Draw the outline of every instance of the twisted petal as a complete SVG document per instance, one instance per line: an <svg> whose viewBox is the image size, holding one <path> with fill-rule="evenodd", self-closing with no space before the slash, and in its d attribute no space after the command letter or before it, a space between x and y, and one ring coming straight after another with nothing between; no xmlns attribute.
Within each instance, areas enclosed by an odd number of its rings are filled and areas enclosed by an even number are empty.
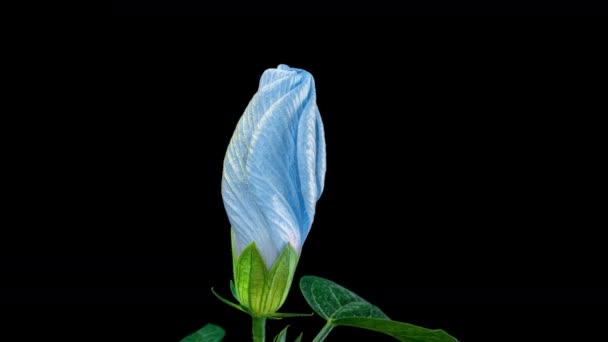
<svg viewBox="0 0 608 342"><path fill-rule="evenodd" d="M224 204L235 234L235 251L237 255L254 240L268 267L272 265L285 245L289 242L299 253L313 221L316 202L322 193L325 173L325 145L322 121L317 107L313 76L305 71L281 65L276 69L266 70L261 78L259 88L236 127L225 157L222 190Z"/></svg>

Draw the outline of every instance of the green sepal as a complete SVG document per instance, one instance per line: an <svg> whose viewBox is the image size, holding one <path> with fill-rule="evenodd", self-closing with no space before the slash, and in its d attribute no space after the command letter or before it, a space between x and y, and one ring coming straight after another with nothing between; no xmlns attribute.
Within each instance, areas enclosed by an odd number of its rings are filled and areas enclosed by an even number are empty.
<svg viewBox="0 0 608 342"><path fill-rule="evenodd" d="M233 274L236 278L237 270L237 259L234 246L235 236L234 237L235 234L233 229L231 229L231 248L232 254Z"/></svg>
<svg viewBox="0 0 608 342"><path fill-rule="evenodd" d="M253 241L248 247L243 250L237 261L235 277L235 283L238 297L241 304L249 309L257 316L261 316L262 311L261 309L264 292L266 285L267 271L265 263Z"/></svg>
<svg viewBox="0 0 608 342"><path fill-rule="evenodd" d="M233 264L234 272L236 295L241 305L257 317L272 317L282 305L286 299L292 282L298 259L298 255L291 245L287 244L269 271L262 257L254 242L253 242L243 250L238 258Z"/></svg>
<svg viewBox="0 0 608 342"><path fill-rule="evenodd" d="M297 264L298 258L297 254L291 245L287 242L286 246L275 262L270 271L268 279L268 291L265 298L266 310L273 313L277 311L284 303L288 295L294 275Z"/></svg>
<svg viewBox="0 0 608 342"><path fill-rule="evenodd" d="M222 302L225 304L238 310L244 312L248 314L252 314L246 308L242 306L232 302L224 298L218 294L217 294L213 288L211 288L212 293Z"/></svg>
<svg viewBox="0 0 608 342"><path fill-rule="evenodd" d="M314 315L314 313L308 313L310 314L302 313L282 313L276 312L268 315L268 318L273 319L291 318L294 317L310 317Z"/></svg>
<svg viewBox="0 0 608 342"><path fill-rule="evenodd" d="M230 289L231 293L236 300L239 301L238 295L236 291L236 287L233 281L234 280L230 280Z"/></svg>

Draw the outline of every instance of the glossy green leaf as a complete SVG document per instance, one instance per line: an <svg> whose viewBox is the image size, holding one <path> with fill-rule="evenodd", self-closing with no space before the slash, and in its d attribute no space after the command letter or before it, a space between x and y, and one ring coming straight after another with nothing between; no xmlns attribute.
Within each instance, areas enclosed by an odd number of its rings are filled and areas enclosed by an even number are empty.
<svg viewBox="0 0 608 342"><path fill-rule="evenodd" d="M301 342L303 337L303 333L304 332L300 333L300 335L296 338L294 342Z"/></svg>
<svg viewBox="0 0 608 342"><path fill-rule="evenodd" d="M406 323L383 319L371 318L352 317L339 319L331 322L336 326L351 326L380 332L392 336L401 341L408 342L454 342L458 340L451 336L444 331L439 329L435 330L425 328Z"/></svg>
<svg viewBox="0 0 608 342"><path fill-rule="evenodd" d="M382 318L389 319L380 309L349 290L333 282L326 279L314 276L303 276L300 281L300 288L306 300L313 310L322 317L327 320L332 320L349 317Z"/></svg>
<svg viewBox="0 0 608 342"><path fill-rule="evenodd" d="M218 342L222 341L225 335L225 331L220 327L216 325L211 324L207 324L202 328L181 340L181 342Z"/></svg>
<svg viewBox="0 0 608 342"><path fill-rule="evenodd" d="M300 282L300 288L306 300L316 313L327 320L327 325L314 341L322 341L335 326L351 326L380 332L391 336L401 341L410 342L453 342L457 340L442 330L432 330L405 323L390 320L379 308L371 304L349 290L333 282L323 278L312 276L304 276Z"/></svg>

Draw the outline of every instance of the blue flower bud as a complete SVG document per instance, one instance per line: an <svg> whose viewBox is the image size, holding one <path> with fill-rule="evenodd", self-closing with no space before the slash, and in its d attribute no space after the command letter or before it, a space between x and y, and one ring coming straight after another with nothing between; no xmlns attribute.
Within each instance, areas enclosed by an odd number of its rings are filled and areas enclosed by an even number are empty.
<svg viewBox="0 0 608 342"><path fill-rule="evenodd" d="M238 123L226 153L222 183L222 194L224 203L233 231L233 249L236 266L241 255L253 242L270 275L274 264L288 245L299 255L313 221L316 203L322 193L326 166L324 133L322 121L317 107L314 80L310 73L280 64L277 69L268 69L262 75L258 89ZM239 288L239 279L235 279Z"/></svg>

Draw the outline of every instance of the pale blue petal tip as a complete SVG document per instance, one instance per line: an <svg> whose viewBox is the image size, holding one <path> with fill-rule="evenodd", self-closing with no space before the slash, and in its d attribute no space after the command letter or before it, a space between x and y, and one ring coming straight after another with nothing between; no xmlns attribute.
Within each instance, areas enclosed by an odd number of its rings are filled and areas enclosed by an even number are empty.
<svg viewBox="0 0 608 342"><path fill-rule="evenodd" d="M323 126L317 106L313 78L308 72L281 64L275 69L268 69L262 75L258 92L253 98L237 125L226 154L222 184L222 194L227 213L235 233L235 247L237 255L253 240L270 268L286 244L290 243L299 252L312 224L316 203L322 193L325 173L325 146Z"/></svg>

